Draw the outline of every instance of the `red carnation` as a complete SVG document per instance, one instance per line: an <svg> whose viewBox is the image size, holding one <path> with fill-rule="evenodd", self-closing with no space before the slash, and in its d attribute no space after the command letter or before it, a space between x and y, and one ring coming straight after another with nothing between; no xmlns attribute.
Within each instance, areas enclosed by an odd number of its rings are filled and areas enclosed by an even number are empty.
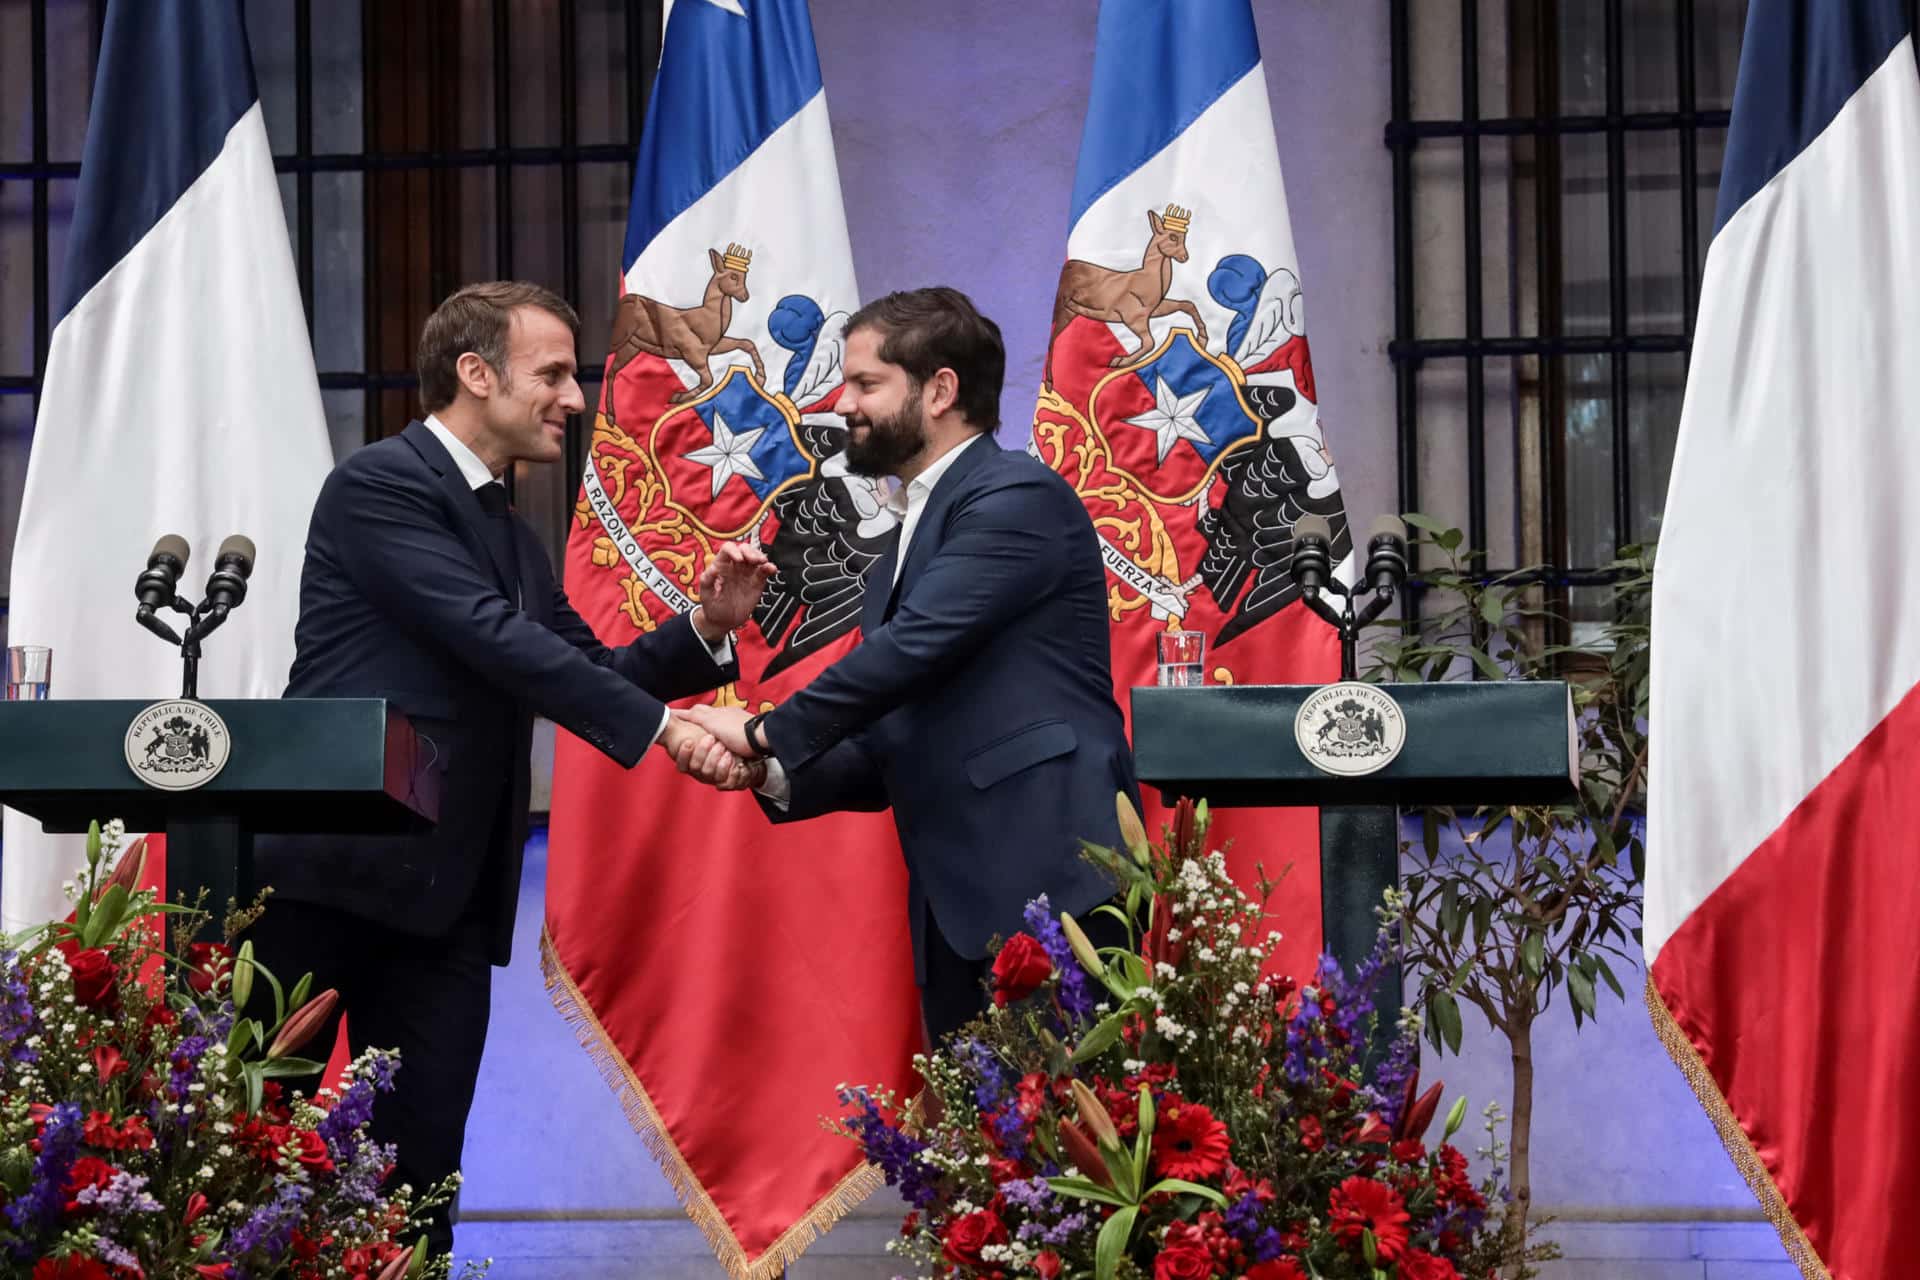
<svg viewBox="0 0 1920 1280"><path fill-rule="evenodd" d="M111 1274L101 1262L91 1257L79 1255L69 1255L62 1258L42 1258L36 1264L32 1273L32 1280L111 1280Z"/></svg>
<svg viewBox="0 0 1920 1280"><path fill-rule="evenodd" d="M1244 1280L1309 1280L1308 1276L1293 1258L1284 1257L1259 1263L1247 1271Z"/></svg>
<svg viewBox="0 0 1920 1280"><path fill-rule="evenodd" d="M1028 996L1051 976L1054 967L1041 944L1025 932L1015 934L1007 940L996 957L993 967L995 1005L1001 1007Z"/></svg>
<svg viewBox="0 0 1920 1280"><path fill-rule="evenodd" d="M989 1178L993 1185L998 1186L1009 1181L1020 1180L1026 1176L1025 1171L1020 1161L1001 1157L996 1157L989 1160L988 1168Z"/></svg>
<svg viewBox="0 0 1920 1280"><path fill-rule="evenodd" d="M1332 1191L1329 1204L1332 1229L1335 1235L1351 1248L1358 1250L1365 1232L1373 1232L1379 1262L1393 1262L1407 1246L1409 1216L1401 1196L1389 1186L1358 1176L1347 1178Z"/></svg>
<svg viewBox="0 0 1920 1280"><path fill-rule="evenodd" d="M949 1261L962 1265L974 1266L981 1262L981 1250L990 1245L1007 1243L1009 1238L1007 1229L998 1216L989 1211L981 1210L964 1215L949 1224L943 1238L943 1253Z"/></svg>
<svg viewBox="0 0 1920 1280"><path fill-rule="evenodd" d="M1409 1249L1399 1262L1398 1274L1401 1280L1461 1280L1460 1273L1450 1260L1416 1249Z"/></svg>
<svg viewBox="0 0 1920 1280"><path fill-rule="evenodd" d="M76 1001L81 1007L111 1009L118 1004L117 972L108 952L100 948L77 950L69 959Z"/></svg>
<svg viewBox="0 0 1920 1280"><path fill-rule="evenodd" d="M1179 1231L1185 1224L1175 1224L1169 1231L1155 1259L1154 1280L1203 1280L1213 1274L1216 1260L1197 1231L1190 1234Z"/></svg>
<svg viewBox="0 0 1920 1280"><path fill-rule="evenodd" d="M1164 1104L1152 1140L1153 1166L1161 1176L1200 1182L1220 1174L1225 1166L1230 1144L1226 1126L1214 1117L1207 1106L1169 1097Z"/></svg>
<svg viewBox="0 0 1920 1280"><path fill-rule="evenodd" d="M1302 1116L1299 1122L1301 1146L1308 1152L1317 1152L1325 1146L1324 1132L1322 1124L1318 1117L1312 1115Z"/></svg>

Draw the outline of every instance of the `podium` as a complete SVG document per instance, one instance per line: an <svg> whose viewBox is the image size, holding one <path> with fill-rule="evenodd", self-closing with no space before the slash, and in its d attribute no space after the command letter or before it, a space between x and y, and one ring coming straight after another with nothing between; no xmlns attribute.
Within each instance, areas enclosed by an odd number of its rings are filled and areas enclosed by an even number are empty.
<svg viewBox="0 0 1920 1280"><path fill-rule="evenodd" d="M1294 723L1302 703L1324 685L1144 687L1131 690L1136 772L1143 787L1157 787L1169 804L1181 796L1207 800L1211 806L1318 806L1320 810L1321 908L1325 947L1349 972L1367 955L1378 931L1373 910L1399 878L1398 808L1409 806L1541 805L1571 800L1576 794L1578 757L1569 687L1558 681L1381 684L1400 706L1405 720L1405 744L1397 756L1377 772L1347 778L1326 773L1307 759L1296 742ZM1375 998L1386 1040L1403 997L1397 965L1386 972Z"/></svg>
<svg viewBox="0 0 1920 1280"><path fill-rule="evenodd" d="M230 733L229 757L220 772L197 790L159 790L142 782L125 759L128 728L149 702L140 700L63 700L0 703L0 803L37 818L49 833L85 832L90 821L121 818L130 832L166 833L170 901L207 889L207 907L218 920L230 898L245 904L256 891L252 873L253 836L268 833L390 834L429 829L439 815L439 776L404 715L376 699L211 700Z"/></svg>

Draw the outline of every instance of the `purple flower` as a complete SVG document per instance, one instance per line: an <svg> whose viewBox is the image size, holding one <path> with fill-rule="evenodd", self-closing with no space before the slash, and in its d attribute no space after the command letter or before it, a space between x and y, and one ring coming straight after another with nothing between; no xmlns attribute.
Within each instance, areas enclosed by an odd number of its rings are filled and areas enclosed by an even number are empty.
<svg viewBox="0 0 1920 1280"><path fill-rule="evenodd" d="M252 1273L243 1265L247 1256L256 1252L264 1253L269 1264L277 1264L286 1252L293 1232L303 1219L307 1203L312 1194L311 1188L301 1183L278 1178L274 1199L257 1207L229 1236L222 1250L235 1265L236 1276ZM270 1265L261 1270L260 1275L270 1274L274 1268Z"/></svg>
<svg viewBox="0 0 1920 1280"><path fill-rule="evenodd" d="M6 1207L6 1215L23 1237L13 1243L12 1248L17 1257L30 1257L35 1251L33 1236L56 1227L64 1210L66 1184L82 1137L83 1119L80 1107L72 1103L59 1103L48 1113L41 1131L41 1149L33 1164L29 1186L25 1193Z"/></svg>
<svg viewBox="0 0 1920 1280"><path fill-rule="evenodd" d="M888 1122L866 1089L851 1088L840 1091L839 1097L844 1106L858 1107L858 1113L844 1121L860 1142L868 1159L881 1168L888 1184L896 1187L903 1198L919 1210L929 1208L937 1197L936 1171L919 1158L928 1144L903 1132Z"/></svg>
<svg viewBox="0 0 1920 1280"><path fill-rule="evenodd" d="M1253 1254L1256 1262L1265 1262L1278 1258L1284 1251L1284 1244L1281 1232L1275 1228L1269 1227L1260 1233L1253 1243Z"/></svg>
<svg viewBox="0 0 1920 1280"><path fill-rule="evenodd" d="M81 1205L92 1207L106 1217L117 1219L137 1213L161 1212L163 1207L156 1199L145 1191L148 1177L122 1170L116 1173L107 1187L86 1186L77 1193L76 1200Z"/></svg>
<svg viewBox="0 0 1920 1280"><path fill-rule="evenodd" d="M27 979L15 951L0 952L0 1053L7 1061L25 1063L37 1061L39 1055L24 1042L41 1033L41 1025L29 995Z"/></svg>
<svg viewBox="0 0 1920 1280"><path fill-rule="evenodd" d="M1225 1229L1244 1244L1251 1244L1260 1231L1259 1217L1261 1205L1257 1195L1249 1191L1230 1206L1224 1218Z"/></svg>
<svg viewBox="0 0 1920 1280"><path fill-rule="evenodd" d="M1052 912L1047 896L1043 894L1026 905L1023 918L1029 930L1041 944L1059 975L1058 1004L1072 1025L1091 1021L1095 1003L1090 987L1089 976L1076 958L1059 922Z"/></svg>
<svg viewBox="0 0 1920 1280"><path fill-rule="evenodd" d="M1052 1227L1043 1233L1041 1238L1045 1243L1057 1246L1069 1244L1075 1235L1086 1230L1089 1225L1089 1220L1086 1212L1075 1212L1064 1217Z"/></svg>

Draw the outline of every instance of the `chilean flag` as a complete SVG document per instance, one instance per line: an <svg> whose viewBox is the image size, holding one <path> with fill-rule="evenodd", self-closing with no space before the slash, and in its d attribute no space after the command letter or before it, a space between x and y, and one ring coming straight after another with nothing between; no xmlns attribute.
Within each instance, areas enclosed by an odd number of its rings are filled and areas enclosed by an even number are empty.
<svg viewBox="0 0 1920 1280"><path fill-rule="evenodd" d="M332 459L285 219L247 45L241 0L114 0L107 11L67 255L33 440L12 567L10 642L53 647L52 698L167 698L181 690L181 658L134 623L133 583L158 535L180 533L194 550L181 590L195 598L221 539L236 532L252 537L258 553L245 604L209 643L198 686L202 698L278 697L287 680L307 519ZM83 863L80 837L46 837L33 820L9 811L5 829L4 928L12 930L66 914L61 887Z"/></svg>
<svg viewBox="0 0 1920 1280"><path fill-rule="evenodd" d="M1652 640L1651 768L1644 938L1655 1022L1804 1275L1863 1280L1913 1273L1906 1215L1920 1204L1920 946L1920 564L1908 519L1920 494L1920 383L1914 376L1920 300L1920 77L1902 0L1754 0L1749 15L1655 579Z"/></svg>
<svg viewBox="0 0 1920 1280"><path fill-rule="evenodd" d="M1265 75L1249 0L1101 0L1093 59L1093 80L1075 178L1065 264L1056 294L1050 349L1034 419L1032 451L1075 486L1100 532L1109 581L1113 672L1119 706L1130 709L1129 687L1156 681L1156 636L1173 627L1207 635L1206 676L1212 684L1320 683L1339 677L1338 641L1333 630L1301 604L1289 571L1294 521L1309 513L1328 519L1343 577L1350 573L1351 540L1312 372L1305 308ZM1283 938L1272 963L1279 972L1311 974L1321 947L1319 839L1315 809L1217 810L1213 826L1242 885L1286 874L1271 906ZM1167 811L1149 795L1147 825L1156 830Z"/></svg>
<svg viewBox="0 0 1920 1280"><path fill-rule="evenodd" d="M625 644L690 608L698 570L721 539L758 540L778 569L754 618L735 635L741 680L699 700L766 710L856 644L862 577L896 524L870 483L847 472L837 401L843 324L859 303L822 78L806 0L679 0L671 8L636 168L626 241L626 268L565 578L569 599L607 644ZM629 772L565 733L557 745L542 959L551 992L723 1266L738 1280L771 1280L881 1180L854 1144L822 1128L842 1082L871 1082L908 1093L921 1032L908 933L906 872L889 814L838 814L774 829L750 795L716 793L682 776L657 752Z"/></svg>

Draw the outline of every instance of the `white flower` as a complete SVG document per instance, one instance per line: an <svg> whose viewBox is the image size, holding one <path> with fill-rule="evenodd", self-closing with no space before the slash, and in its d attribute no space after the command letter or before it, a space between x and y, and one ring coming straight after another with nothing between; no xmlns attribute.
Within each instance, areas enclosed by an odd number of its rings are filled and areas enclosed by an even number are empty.
<svg viewBox="0 0 1920 1280"><path fill-rule="evenodd" d="M1137 987L1132 994L1133 998L1142 1000L1151 1001L1156 998L1154 989L1150 986Z"/></svg>
<svg viewBox="0 0 1920 1280"><path fill-rule="evenodd" d="M1169 1039L1186 1035L1186 1029L1172 1018L1163 1014L1157 1018L1155 1025L1156 1031Z"/></svg>
<svg viewBox="0 0 1920 1280"><path fill-rule="evenodd" d="M1155 966L1155 975L1161 978L1171 980L1177 978L1177 971L1172 964L1160 960Z"/></svg>

